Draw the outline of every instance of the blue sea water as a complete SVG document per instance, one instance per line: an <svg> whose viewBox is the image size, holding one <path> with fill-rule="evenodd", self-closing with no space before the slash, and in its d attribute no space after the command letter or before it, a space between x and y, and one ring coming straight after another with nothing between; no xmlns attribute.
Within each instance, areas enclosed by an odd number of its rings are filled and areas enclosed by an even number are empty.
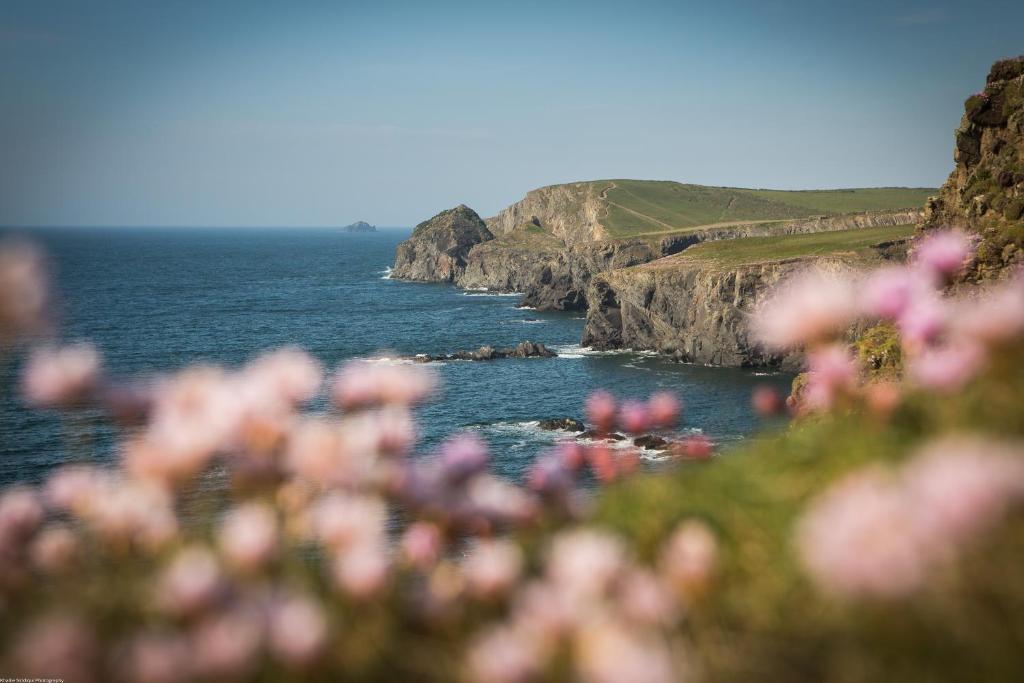
<svg viewBox="0 0 1024 683"><path fill-rule="evenodd" d="M674 390L686 404L686 430L699 430L718 442L746 438L758 425L748 401L752 387L763 382L787 389L791 375L679 364L645 353L594 353L578 346L584 322L580 313L542 312L516 308L518 297L465 291L446 285L403 282L387 278L396 245L408 236L409 230L387 230L372 234L350 234L320 229L44 229L27 234L46 248L54 267L60 299L61 336L67 340L92 340L102 352L106 368L121 377L171 370L202 360L237 365L263 351L287 345L301 345L331 368L348 359L389 351L397 354L440 353L534 340L559 351L558 358L438 363L444 390L437 401L418 410L421 452L427 452L445 436L459 430L475 430L491 444L495 469L506 476L519 477L537 454L563 434L539 431L535 421L549 417L582 417L582 403L591 391L603 387L622 397L645 397L656 390ZM0 372L0 483L39 480L53 465L85 457L110 459L110 433L87 416L72 420L24 408L14 387L20 359L14 358Z"/></svg>

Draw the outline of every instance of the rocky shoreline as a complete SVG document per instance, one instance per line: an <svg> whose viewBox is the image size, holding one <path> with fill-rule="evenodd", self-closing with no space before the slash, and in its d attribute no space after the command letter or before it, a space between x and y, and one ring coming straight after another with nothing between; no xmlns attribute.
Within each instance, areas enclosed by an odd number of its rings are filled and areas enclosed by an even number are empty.
<svg viewBox="0 0 1024 683"><path fill-rule="evenodd" d="M417 362L460 361L488 361L501 359L550 358L558 356L555 352L550 350L543 343L535 343L527 340L510 347L495 347L487 345L471 351L459 351L448 354L420 354L403 357L403 360L409 360Z"/></svg>

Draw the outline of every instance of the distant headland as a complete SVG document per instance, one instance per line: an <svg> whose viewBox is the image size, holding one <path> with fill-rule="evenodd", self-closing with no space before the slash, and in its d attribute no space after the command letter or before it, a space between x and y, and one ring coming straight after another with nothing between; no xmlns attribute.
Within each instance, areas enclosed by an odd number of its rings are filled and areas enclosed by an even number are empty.
<svg viewBox="0 0 1024 683"><path fill-rule="evenodd" d="M376 227L364 221L358 221L342 228L342 232L357 233L362 233L377 232Z"/></svg>

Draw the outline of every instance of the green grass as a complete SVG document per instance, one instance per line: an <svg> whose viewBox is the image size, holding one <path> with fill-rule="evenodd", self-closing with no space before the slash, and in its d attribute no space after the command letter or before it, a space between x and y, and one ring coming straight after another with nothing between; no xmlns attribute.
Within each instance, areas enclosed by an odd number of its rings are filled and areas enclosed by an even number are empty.
<svg viewBox="0 0 1024 683"><path fill-rule="evenodd" d="M728 240L707 241L692 247L673 257L659 260L655 264L695 261L714 261L727 266L732 266L805 257L835 255L869 257L873 252L872 247L881 243L910 237L915 229L915 225L899 225L805 234L762 237L751 237Z"/></svg>
<svg viewBox="0 0 1024 683"><path fill-rule="evenodd" d="M858 212L922 207L927 197L937 191L933 188L877 188L799 191L761 190L690 185L667 181L618 180L592 181L595 190L605 192L606 206L601 221L613 238L631 237L644 234L678 232L724 223L779 221L805 218L822 215L830 216Z"/></svg>

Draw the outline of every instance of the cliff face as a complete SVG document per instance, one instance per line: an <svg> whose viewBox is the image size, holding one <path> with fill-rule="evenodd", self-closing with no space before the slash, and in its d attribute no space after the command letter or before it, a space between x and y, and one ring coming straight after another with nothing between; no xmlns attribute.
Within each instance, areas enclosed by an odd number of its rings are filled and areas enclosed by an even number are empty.
<svg viewBox="0 0 1024 683"><path fill-rule="evenodd" d="M936 198L929 201L924 230L946 227L957 227L977 233L981 239L975 264L965 276L965 280L980 280L996 276L1024 261L1021 250L1024 246L1024 56L996 62L992 67L983 90L965 101L965 112L955 133L954 169Z"/></svg>
<svg viewBox="0 0 1024 683"><path fill-rule="evenodd" d="M466 260L471 248L494 237L477 213L463 204L445 211L418 225L414 230L412 236L397 247L395 264L391 276L401 279L440 282L452 282L462 275L466 266Z"/></svg>
<svg viewBox="0 0 1024 683"><path fill-rule="evenodd" d="M487 220L488 226L495 235L508 234L527 224L539 226L568 246L600 239L606 236L598 218L604 209L598 190L594 183L583 182L544 187L528 192L524 198L501 211L498 215Z"/></svg>

